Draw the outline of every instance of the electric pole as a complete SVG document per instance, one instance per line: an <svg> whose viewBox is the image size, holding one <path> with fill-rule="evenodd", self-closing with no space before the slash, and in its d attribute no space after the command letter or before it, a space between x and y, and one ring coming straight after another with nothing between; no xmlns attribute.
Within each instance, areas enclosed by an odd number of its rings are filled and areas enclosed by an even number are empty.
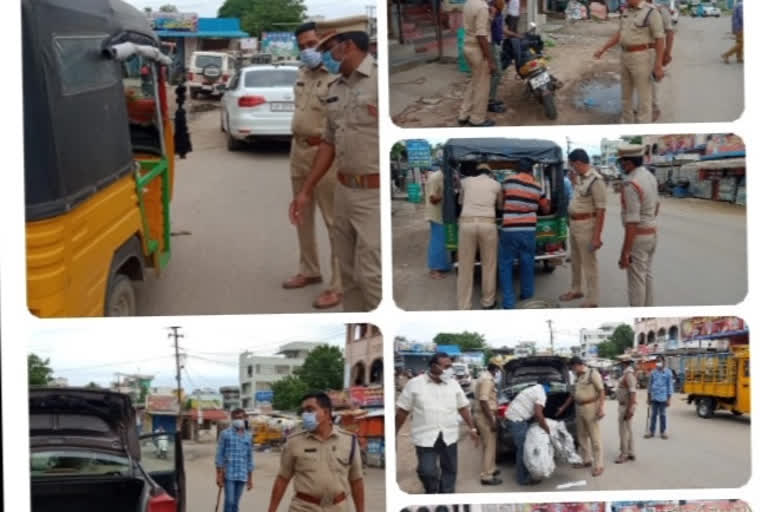
<svg viewBox="0 0 768 512"><path fill-rule="evenodd" d="M176 369L176 378L177 388L176 392L178 405L177 422L177 431L181 428L182 410L182 399L181 376L181 371L182 365L180 360L179 339L184 337L184 335L179 333L180 326L172 326L168 328L172 331L168 335L169 338L173 338L174 342L175 361Z"/></svg>
<svg viewBox="0 0 768 512"><path fill-rule="evenodd" d="M547 320L548 328L549 326L550 339L550 343L551 355L555 356L554 337L552 325L552 320L550 319L551 320Z"/></svg>

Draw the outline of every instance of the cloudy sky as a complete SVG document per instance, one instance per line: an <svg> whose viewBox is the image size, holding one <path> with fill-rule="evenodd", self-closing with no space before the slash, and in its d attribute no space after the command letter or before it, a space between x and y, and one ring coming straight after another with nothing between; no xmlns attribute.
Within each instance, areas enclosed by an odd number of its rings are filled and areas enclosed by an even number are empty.
<svg viewBox="0 0 768 512"><path fill-rule="evenodd" d="M520 341L533 341L542 348L550 348L549 328L546 321L551 317L534 310L527 310L524 316L508 316L494 315L492 321L469 321L461 315L440 316L437 322L421 321L403 322L396 333L413 341L430 342L439 332L476 332L484 335L487 343L494 347L513 346ZM568 313L567 317L559 313L553 321L554 340L556 348L567 348L578 345L579 329L584 328L596 328L605 323L626 323L633 326L634 317L620 314L603 314L599 316L589 315L589 319Z"/></svg>
<svg viewBox="0 0 768 512"><path fill-rule="evenodd" d="M304 0L309 17L319 15L330 18L365 14L367 5L377 5L374 0L346 0L342 2L335 0ZM216 17L223 0L126 0L132 5L140 9L151 7L156 10L161 6L168 4L173 4L182 12L190 12L197 13L199 17Z"/></svg>
<svg viewBox="0 0 768 512"><path fill-rule="evenodd" d="M80 326L38 329L29 337L29 351L49 360L56 377L66 377L72 386L85 385L92 381L106 387L114 377L115 372L155 375L154 386L171 386L175 384L175 370L173 342L165 325L179 325L184 338L179 341L182 351L187 354L185 368L182 374L182 385L188 390L200 387L214 387L238 384L238 354L246 349L260 355L272 355L281 345L294 341L314 341L344 347L345 325L341 323L319 322L287 322L285 317L276 316L255 320L238 318L201 321L194 320L163 324L135 321L125 324L107 323L89 320L86 327Z"/></svg>

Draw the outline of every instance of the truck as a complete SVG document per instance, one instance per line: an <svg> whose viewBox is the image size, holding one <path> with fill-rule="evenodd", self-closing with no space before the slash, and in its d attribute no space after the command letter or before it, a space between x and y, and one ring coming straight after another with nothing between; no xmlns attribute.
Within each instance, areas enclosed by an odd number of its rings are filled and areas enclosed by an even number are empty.
<svg viewBox="0 0 768 512"><path fill-rule="evenodd" d="M698 416L702 418L711 418L717 410L728 410L737 416L750 413L750 358L748 346L732 346L729 352L700 354L688 357L685 363L685 378L682 392L688 395L687 400L688 404L695 403Z"/></svg>

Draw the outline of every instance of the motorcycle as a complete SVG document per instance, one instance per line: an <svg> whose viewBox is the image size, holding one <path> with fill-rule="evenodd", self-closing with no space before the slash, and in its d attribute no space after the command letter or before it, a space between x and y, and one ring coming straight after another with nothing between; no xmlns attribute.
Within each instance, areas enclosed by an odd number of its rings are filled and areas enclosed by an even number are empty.
<svg viewBox="0 0 768 512"><path fill-rule="evenodd" d="M167 459L168 455L168 439L164 436L158 438L157 443L157 457L161 459Z"/></svg>
<svg viewBox="0 0 768 512"><path fill-rule="evenodd" d="M548 119L555 120L558 116L554 94L562 85L549 71L544 55L544 43L537 31L535 23L531 23L529 31L524 34L522 38L509 38L504 41L502 52L502 66L504 70L514 62L519 77L525 81L527 93L533 95L544 107L545 113Z"/></svg>

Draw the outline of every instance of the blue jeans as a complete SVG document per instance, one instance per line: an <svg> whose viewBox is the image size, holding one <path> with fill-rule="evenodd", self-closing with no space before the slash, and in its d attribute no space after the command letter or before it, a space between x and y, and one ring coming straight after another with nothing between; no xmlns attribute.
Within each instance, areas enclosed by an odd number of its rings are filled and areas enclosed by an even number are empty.
<svg viewBox="0 0 768 512"><path fill-rule="evenodd" d="M225 480L225 490L224 488L225 500L223 512L239 512L239 504L246 482L241 481Z"/></svg>
<svg viewBox="0 0 768 512"><path fill-rule="evenodd" d="M519 485L527 485L531 480L529 472L525 466L524 459L524 446L527 433L529 426L528 422L522 421L524 422L509 422L511 432L512 432L515 449L516 458L515 462L516 470L516 480Z"/></svg>
<svg viewBox="0 0 768 512"><path fill-rule="evenodd" d="M659 418L660 428L660 432L662 435L666 433L667 425L667 419L666 412L667 406L666 402L652 401L651 404L652 409L651 416L651 420L649 429L651 435L655 435L657 417Z"/></svg>
<svg viewBox="0 0 768 512"><path fill-rule="evenodd" d="M428 248L428 266L429 270L434 271L449 272L452 268L452 264L449 253L445 245L445 228L443 224L430 221L430 236Z"/></svg>
<svg viewBox="0 0 768 512"><path fill-rule="evenodd" d="M454 494L458 467L457 442L446 446L441 433L433 447L416 447L418 463L417 468L417 473L424 488L425 494Z"/></svg>
<svg viewBox="0 0 768 512"><path fill-rule="evenodd" d="M500 240L499 273L503 296L503 309L514 309L516 304L516 297L513 276L515 260L519 260L521 288L520 296L524 300L533 297L534 293L535 253L536 246L535 241L535 231L502 231Z"/></svg>

